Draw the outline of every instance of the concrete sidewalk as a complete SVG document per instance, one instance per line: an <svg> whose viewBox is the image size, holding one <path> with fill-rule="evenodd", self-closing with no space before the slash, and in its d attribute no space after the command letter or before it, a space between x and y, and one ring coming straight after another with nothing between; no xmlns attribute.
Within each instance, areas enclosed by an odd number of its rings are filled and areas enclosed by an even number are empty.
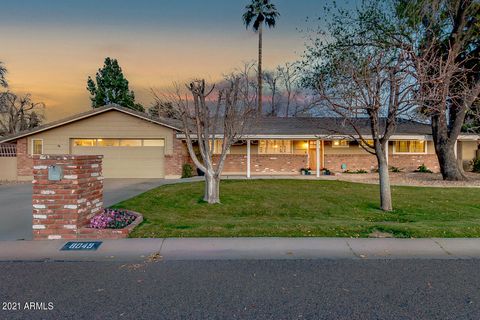
<svg viewBox="0 0 480 320"><path fill-rule="evenodd" d="M202 260L275 259L400 259L408 258L421 259L480 259L480 239L362 239L340 238L166 238L167 239L141 239L105 240L97 251L59 251L67 241L0 241L0 261L138 261L147 260L151 255L159 256L165 260Z"/></svg>

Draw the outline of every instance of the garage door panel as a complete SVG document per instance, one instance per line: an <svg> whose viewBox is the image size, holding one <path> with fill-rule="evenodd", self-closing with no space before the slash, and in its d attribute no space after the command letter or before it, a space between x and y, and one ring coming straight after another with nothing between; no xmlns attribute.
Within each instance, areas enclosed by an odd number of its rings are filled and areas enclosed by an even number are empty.
<svg viewBox="0 0 480 320"><path fill-rule="evenodd" d="M72 146L72 154L83 155L103 155L103 174L105 178L164 178L164 147L80 147Z"/></svg>

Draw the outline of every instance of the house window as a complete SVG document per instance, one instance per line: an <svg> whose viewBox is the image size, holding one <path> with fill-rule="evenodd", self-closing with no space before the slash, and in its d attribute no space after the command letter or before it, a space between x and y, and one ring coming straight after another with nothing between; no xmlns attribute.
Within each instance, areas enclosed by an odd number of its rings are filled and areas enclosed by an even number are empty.
<svg viewBox="0 0 480 320"><path fill-rule="evenodd" d="M119 141L119 146L124 147L141 147L142 145L142 140L138 139L123 139Z"/></svg>
<svg viewBox="0 0 480 320"><path fill-rule="evenodd" d="M259 144L258 151L259 154L292 154L293 152L293 145L291 140L259 140Z"/></svg>
<svg viewBox="0 0 480 320"><path fill-rule="evenodd" d="M333 140L332 143L332 147L335 148L348 148L349 146L349 141L347 140Z"/></svg>
<svg viewBox="0 0 480 320"><path fill-rule="evenodd" d="M374 140L365 140L365 142L364 142L361 140L357 141L359 142L359 147L367 147L367 148L371 146L373 147L374 145Z"/></svg>
<svg viewBox="0 0 480 320"><path fill-rule="evenodd" d="M142 147L140 146L149 147L164 147L165 143L164 139L113 139L109 138L103 139L102 137L97 139L73 139L73 146L78 147Z"/></svg>
<svg viewBox="0 0 480 320"><path fill-rule="evenodd" d="M119 145L119 140L117 139L97 139L97 146L102 147L118 147Z"/></svg>
<svg viewBox="0 0 480 320"><path fill-rule="evenodd" d="M43 140L41 139L33 139L32 142L32 154L35 155L39 155L43 154Z"/></svg>
<svg viewBox="0 0 480 320"><path fill-rule="evenodd" d="M426 153L426 142L424 141L412 140L407 140L405 141L395 141L395 153Z"/></svg>
<svg viewBox="0 0 480 320"><path fill-rule="evenodd" d="M79 147L89 147L96 146L96 139L75 139L74 142L74 146Z"/></svg>
<svg viewBox="0 0 480 320"><path fill-rule="evenodd" d="M220 154L222 153L223 145L223 139L215 139L213 143L213 154ZM211 146L212 141L210 139L209 144ZM227 153L228 155L230 152L230 150L228 150Z"/></svg>
<svg viewBox="0 0 480 320"><path fill-rule="evenodd" d="M144 140L143 141L143 146L148 147L164 147L165 143L163 139L151 140L146 139Z"/></svg>

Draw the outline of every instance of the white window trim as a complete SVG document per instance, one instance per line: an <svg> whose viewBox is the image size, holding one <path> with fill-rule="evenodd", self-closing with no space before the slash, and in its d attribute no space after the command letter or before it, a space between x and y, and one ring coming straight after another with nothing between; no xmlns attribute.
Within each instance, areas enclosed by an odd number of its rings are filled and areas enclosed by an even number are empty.
<svg viewBox="0 0 480 320"><path fill-rule="evenodd" d="M426 140L397 140L393 141L393 154L404 155L423 155L428 154L428 141ZM423 152L397 152L396 149L396 142L398 141L423 141L425 145L425 151Z"/></svg>
<svg viewBox="0 0 480 320"><path fill-rule="evenodd" d="M37 138L33 139L32 137L31 142L31 155L40 155L44 154L44 139ZM42 143L41 148L42 146L41 150L42 149L40 154L34 154L34 141L41 141Z"/></svg>

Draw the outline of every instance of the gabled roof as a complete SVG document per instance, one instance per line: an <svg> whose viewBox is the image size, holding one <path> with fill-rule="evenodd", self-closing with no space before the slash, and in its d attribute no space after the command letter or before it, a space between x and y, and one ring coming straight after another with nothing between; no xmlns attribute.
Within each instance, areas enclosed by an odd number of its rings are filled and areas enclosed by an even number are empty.
<svg viewBox="0 0 480 320"><path fill-rule="evenodd" d="M105 106L93 109L89 111L78 114L56 121L31 129L20 132L19 133L1 138L0 143L9 142L24 137L45 131L58 127L87 118L113 110L117 111L154 123L176 130L180 130L181 126L181 122L173 119L159 118L154 118L145 113L120 106L116 104L110 104Z"/></svg>

